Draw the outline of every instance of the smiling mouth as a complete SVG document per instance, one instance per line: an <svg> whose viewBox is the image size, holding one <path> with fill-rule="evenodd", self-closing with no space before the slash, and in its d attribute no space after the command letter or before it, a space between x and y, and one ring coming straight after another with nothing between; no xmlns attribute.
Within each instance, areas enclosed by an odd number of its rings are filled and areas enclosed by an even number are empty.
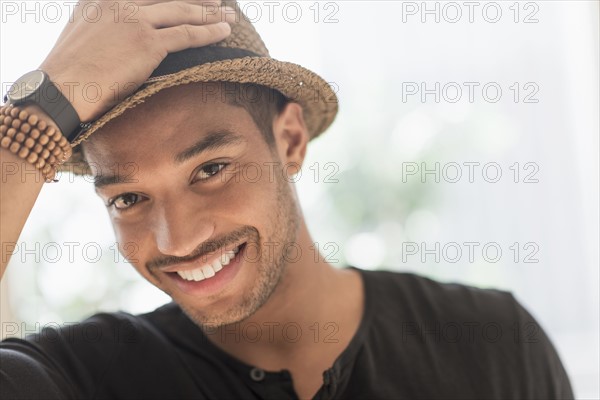
<svg viewBox="0 0 600 400"><path fill-rule="evenodd" d="M190 281L200 281L214 277L217 273L227 266L240 250L243 249L246 244L246 242L232 249L225 252L210 263L206 263L199 267L192 269L181 270L170 272L168 273L179 275L183 280Z"/></svg>

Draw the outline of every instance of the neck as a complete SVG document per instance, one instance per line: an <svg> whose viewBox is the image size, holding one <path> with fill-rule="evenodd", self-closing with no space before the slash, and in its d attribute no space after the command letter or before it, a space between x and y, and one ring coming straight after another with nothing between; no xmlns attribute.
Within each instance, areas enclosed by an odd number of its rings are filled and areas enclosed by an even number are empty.
<svg viewBox="0 0 600 400"><path fill-rule="evenodd" d="M303 220L297 240L302 255L298 261L288 263L279 284L265 304L250 317L239 323L221 327L209 336L209 340L222 349L246 362L273 368L282 367L281 360L288 360L315 350L323 343L347 343L353 335L362 315L362 283L358 274L353 271L336 269L326 262L311 239Z"/></svg>

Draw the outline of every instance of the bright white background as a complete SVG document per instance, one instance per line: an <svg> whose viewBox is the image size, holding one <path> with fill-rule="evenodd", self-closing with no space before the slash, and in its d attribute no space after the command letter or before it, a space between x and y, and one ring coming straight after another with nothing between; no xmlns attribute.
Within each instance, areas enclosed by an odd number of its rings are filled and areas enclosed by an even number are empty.
<svg viewBox="0 0 600 400"><path fill-rule="evenodd" d="M557 348L571 378L578 399L600 399L599 376L598 173L599 46L598 3L594 1L478 2L469 21L469 9L461 2L340 1L334 2L275 2L273 15L262 2L241 3L275 58L295 62L316 71L339 88L340 112L332 128L310 146L308 159L298 187L305 214L316 241L335 264L410 271L438 279L512 291L545 328ZM95 197L90 183L65 176L60 183L45 186L20 239L33 251L14 255L2 291L2 335L18 321L22 333L47 324L76 321L98 310L149 311L169 299L144 281L114 252L114 235L101 201ZM6 15L6 1L2 0L0 71L2 92L24 72L37 68L54 43L68 17L64 6L62 19L55 18L55 11L38 3L42 17L37 22L35 15ZM437 81L440 86L438 103L433 95L407 95L406 88L434 89ZM439 162L439 183L434 175L406 174L410 167L434 169ZM496 91L481 92L486 83L503 91L497 102L491 102ZM481 170L485 163L501 169L501 178L492 184L496 169ZM470 183L466 163L480 162ZM470 260L464 242L476 242L474 258ZM70 261L66 242L80 243ZM503 251L495 260L495 252L481 253L485 244ZM477 83L472 102L464 82ZM434 248L439 243L439 261L423 250ZM50 243L58 243L64 254L60 258ZM456 181L456 165L461 166L462 177ZM457 85L462 89L462 97L455 102ZM455 262L457 245L464 253ZM36 2L17 2L33 9ZM515 103L515 81L521 89Z"/></svg>

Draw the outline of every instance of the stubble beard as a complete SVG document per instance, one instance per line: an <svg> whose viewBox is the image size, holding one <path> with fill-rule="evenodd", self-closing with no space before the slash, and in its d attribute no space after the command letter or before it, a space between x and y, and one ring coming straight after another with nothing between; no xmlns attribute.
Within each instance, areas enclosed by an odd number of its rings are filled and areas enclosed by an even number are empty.
<svg viewBox="0 0 600 400"><path fill-rule="evenodd" d="M256 268L258 273L255 283L242 296L241 300L225 311L217 314L207 310L200 310L185 304L180 304L182 311L197 325L205 331L211 331L224 326L241 322L253 315L260 307L264 305L280 283L286 271L290 258L286 252L294 248L287 244L295 243L298 235L300 214L289 184L281 177L277 177L277 211L272 215L271 222L273 229L272 234L262 241L257 230L253 228L255 240L261 256L258 262L252 263L246 263L245 268ZM275 243L274 250L271 254L264 251L263 243Z"/></svg>

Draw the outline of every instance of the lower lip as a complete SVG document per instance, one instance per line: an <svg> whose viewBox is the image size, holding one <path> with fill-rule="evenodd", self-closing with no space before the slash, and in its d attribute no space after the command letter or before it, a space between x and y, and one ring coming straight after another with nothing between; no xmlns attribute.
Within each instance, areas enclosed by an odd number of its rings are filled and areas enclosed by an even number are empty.
<svg viewBox="0 0 600 400"><path fill-rule="evenodd" d="M233 259L230 260L229 264L225 266L212 277L199 281L189 281L182 278L176 273L167 273L167 276L172 279L179 289L186 294L205 297L219 293L232 281L240 270L243 259L243 255L245 251L246 246L245 244L240 247L238 252Z"/></svg>

